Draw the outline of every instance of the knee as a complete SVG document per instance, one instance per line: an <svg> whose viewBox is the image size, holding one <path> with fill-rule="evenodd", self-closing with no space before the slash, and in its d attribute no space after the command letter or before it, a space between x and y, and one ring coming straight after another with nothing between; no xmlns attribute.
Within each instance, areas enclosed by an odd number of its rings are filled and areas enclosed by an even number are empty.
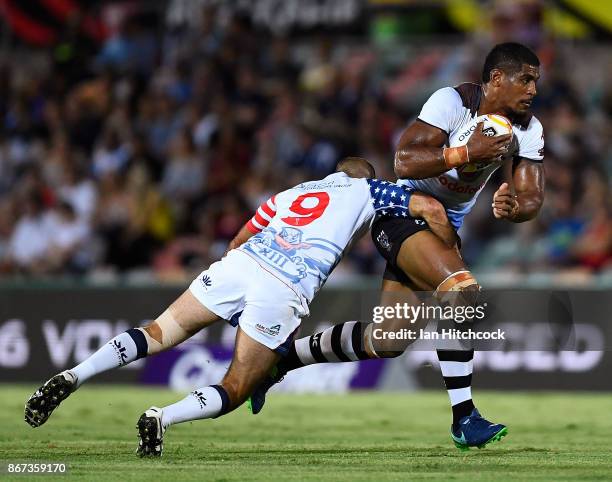
<svg viewBox="0 0 612 482"><path fill-rule="evenodd" d="M459 300L463 305L468 306L476 306L481 292L481 286L475 282L475 283L464 287L458 291L459 296Z"/></svg>
<svg viewBox="0 0 612 482"><path fill-rule="evenodd" d="M467 270L461 270L449 275L435 290L434 295L441 303L453 306L474 306L478 303L478 299L481 291L481 288L474 276Z"/></svg>
<svg viewBox="0 0 612 482"><path fill-rule="evenodd" d="M481 288L476 279L469 270L461 270L453 273L445 278L437 287L434 293L435 296L441 297L448 293L472 293L471 297L476 293L480 292Z"/></svg>

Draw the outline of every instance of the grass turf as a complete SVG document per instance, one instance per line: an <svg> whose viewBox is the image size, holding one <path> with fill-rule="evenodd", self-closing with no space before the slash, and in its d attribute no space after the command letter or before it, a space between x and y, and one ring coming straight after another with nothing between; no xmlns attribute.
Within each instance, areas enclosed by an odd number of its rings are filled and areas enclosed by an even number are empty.
<svg viewBox="0 0 612 482"><path fill-rule="evenodd" d="M612 398L606 394L530 394L478 392L477 404L487 417L509 425L510 435L482 450L458 451L449 437L449 411L445 392L397 393L361 393L345 395L272 395L260 416L252 416L244 406L222 419L193 422L171 427L166 434L164 456L160 459L139 459L134 454L137 441L135 425L140 412L152 405L163 406L183 396L166 390L115 386L86 386L63 403L44 426L33 430L23 420L23 403L36 386L0 385L0 463L23 461L64 462L69 466L69 480L176 480L234 481L253 480L377 481L426 479L436 480L612 480L612 453L609 442L612 431ZM13 480L24 480L24 476L14 475Z"/></svg>

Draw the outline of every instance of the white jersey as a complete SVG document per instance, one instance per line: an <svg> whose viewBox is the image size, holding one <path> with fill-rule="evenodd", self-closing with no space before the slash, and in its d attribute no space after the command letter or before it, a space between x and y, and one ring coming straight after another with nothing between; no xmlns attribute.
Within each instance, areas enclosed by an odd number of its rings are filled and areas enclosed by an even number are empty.
<svg viewBox="0 0 612 482"><path fill-rule="evenodd" d="M367 231L377 214L385 216L407 217L410 190L392 183L374 179L352 178L342 172L329 175L322 180L306 182L272 197L259 208L251 220L247 223L247 227L254 235L238 249L252 257L267 271L287 282L310 302L342 257L347 247Z"/></svg>
<svg viewBox="0 0 612 482"><path fill-rule="evenodd" d="M450 170L436 177L417 180L401 179L398 183L431 195L437 199L445 206L450 221L457 230L462 225L464 216L471 210L476 201L477 197L492 174L501 166L502 162L468 164ZM466 144L477 123L478 110L482 93L481 85L466 83L455 88L445 87L435 92L424 105L418 119L448 133L448 147L456 147ZM527 116L523 119L517 120L513 119L513 132L518 142L518 152L516 156L538 162L543 160L544 137L541 123L534 116Z"/></svg>

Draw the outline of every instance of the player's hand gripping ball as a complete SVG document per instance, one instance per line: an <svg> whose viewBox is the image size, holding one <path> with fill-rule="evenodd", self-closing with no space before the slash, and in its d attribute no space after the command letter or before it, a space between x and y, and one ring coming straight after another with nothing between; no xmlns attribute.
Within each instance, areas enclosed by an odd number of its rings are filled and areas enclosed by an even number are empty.
<svg viewBox="0 0 612 482"><path fill-rule="evenodd" d="M488 114L480 116L476 119L477 125L467 144L469 150L470 162L490 162L511 160L518 151L518 142L516 136L514 136L511 123L506 117L496 114Z"/></svg>

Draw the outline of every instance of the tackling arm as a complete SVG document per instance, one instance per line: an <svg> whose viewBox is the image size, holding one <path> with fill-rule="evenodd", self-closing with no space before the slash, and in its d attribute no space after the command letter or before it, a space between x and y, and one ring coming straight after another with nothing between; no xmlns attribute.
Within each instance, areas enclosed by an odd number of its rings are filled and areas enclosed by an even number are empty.
<svg viewBox="0 0 612 482"><path fill-rule="evenodd" d="M407 187L375 179L367 179L369 187L373 213L376 217L378 211L384 216L400 218L406 218L406 210L412 218L419 218L426 222L432 232L451 248L455 246L458 240L456 233L448 218L446 211L442 203L430 195L417 191L413 191Z"/></svg>
<svg viewBox="0 0 612 482"><path fill-rule="evenodd" d="M452 248L457 244L458 238L455 230L449 221L444 206L436 199L428 195L418 192L412 192L409 203L409 212L412 217L421 218L427 223L431 231L441 239L447 246Z"/></svg>

